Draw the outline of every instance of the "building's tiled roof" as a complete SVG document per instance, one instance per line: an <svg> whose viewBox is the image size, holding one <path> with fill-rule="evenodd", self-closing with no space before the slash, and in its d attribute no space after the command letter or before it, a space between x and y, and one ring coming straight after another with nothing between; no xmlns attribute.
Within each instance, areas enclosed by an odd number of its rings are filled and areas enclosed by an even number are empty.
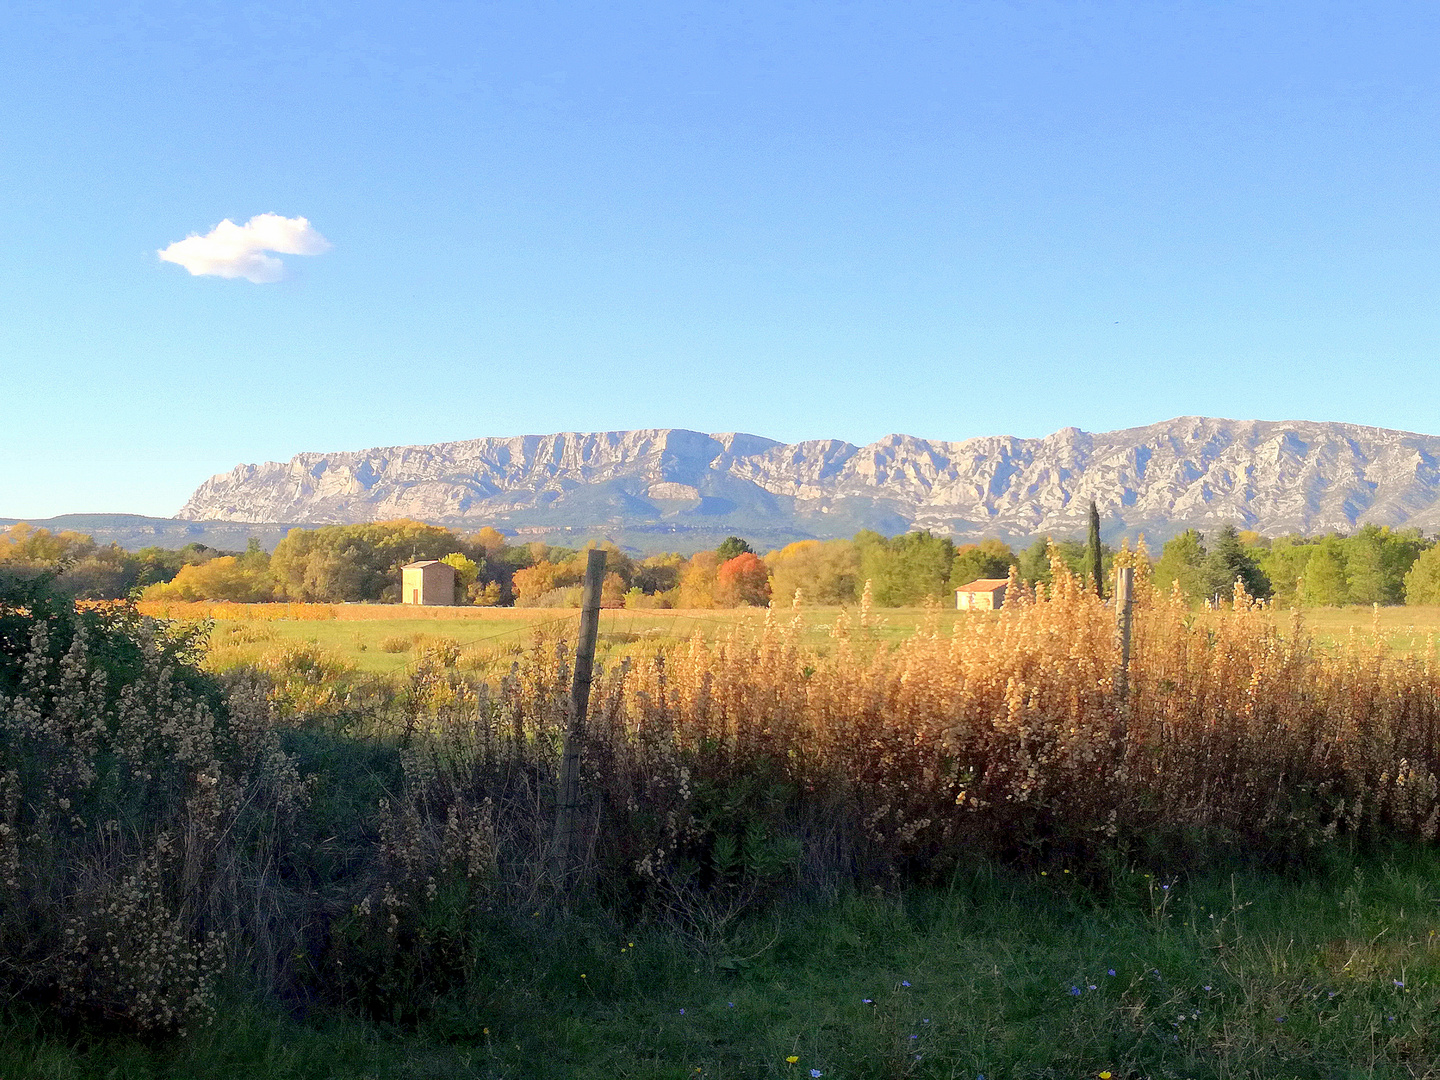
<svg viewBox="0 0 1440 1080"><path fill-rule="evenodd" d="M1006 579L979 579L958 587L956 592L992 592L1008 585L1008 578Z"/></svg>

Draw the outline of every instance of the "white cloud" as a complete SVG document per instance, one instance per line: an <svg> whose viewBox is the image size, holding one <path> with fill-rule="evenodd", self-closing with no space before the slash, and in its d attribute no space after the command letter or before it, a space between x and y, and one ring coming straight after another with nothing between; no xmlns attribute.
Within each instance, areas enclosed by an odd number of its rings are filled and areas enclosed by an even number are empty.
<svg viewBox="0 0 1440 1080"><path fill-rule="evenodd" d="M265 252L301 255L317 255L329 250L331 245L304 217L288 218L272 213L256 215L241 227L226 218L205 236L193 234L157 252L162 260L178 264L196 276L218 276L226 278L244 278L255 283L276 282L284 276L285 263Z"/></svg>

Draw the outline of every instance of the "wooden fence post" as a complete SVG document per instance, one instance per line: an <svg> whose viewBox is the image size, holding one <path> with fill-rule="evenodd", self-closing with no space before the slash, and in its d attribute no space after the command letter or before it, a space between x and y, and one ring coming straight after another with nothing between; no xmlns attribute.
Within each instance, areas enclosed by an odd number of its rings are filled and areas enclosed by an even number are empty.
<svg viewBox="0 0 1440 1080"><path fill-rule="evenodd" d="M1131 566L1118 569L1114 600L1121 653L1121 662L1118 684L1119 694L1123 700L1128 695L1128 668L1130 656L1133 613L1133 594L1134 570Z"/></svg>
<svg viewBox="0 0 1440 1080"><path fill-rule="evenodd" d="M1134 599L1133 595L1134 569L1129 566L1117 569L1116 586L1113 599L1120 650L1120 664L1116 679L1116 688L1119 704L1112 733L1113 751L1117 762L1123 760L1128 728L1129 703L1128 668L1130 658Z"/></svg>
<svg viewBox="0 0 1440 1080"><path fill-rule="evenodd" d="M606 558L605 550L597 548L588 550L578 637L575 651L569 723L564 742L557 795L557 808L553 868L556 888L563 889L571 871L579 800L579 754L587 717Z"/></svg>

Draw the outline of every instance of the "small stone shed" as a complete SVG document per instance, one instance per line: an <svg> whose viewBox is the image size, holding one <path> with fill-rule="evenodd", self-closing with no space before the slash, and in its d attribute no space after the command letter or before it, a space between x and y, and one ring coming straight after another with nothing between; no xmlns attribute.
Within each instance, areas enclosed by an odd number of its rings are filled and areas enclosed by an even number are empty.
<svg viewBox="0 0 1440 1080"><path fill-rule="evenodd" d="M455 569L446 563L435 560L423 560L402 566L401 603L425 606L453 606L455 602Z"/></svg>
<svg viewBox="0 0 1440 1080"><path fill-rule="evenodd" d="M1009 579L977 579L956 589L956 604L958 610L999 610L1002 606Z"/></svg>

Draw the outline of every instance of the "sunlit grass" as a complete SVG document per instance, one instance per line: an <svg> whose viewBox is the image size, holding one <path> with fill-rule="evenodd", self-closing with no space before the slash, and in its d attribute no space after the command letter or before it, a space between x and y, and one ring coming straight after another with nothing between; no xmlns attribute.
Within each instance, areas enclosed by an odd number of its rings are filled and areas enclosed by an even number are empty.
<svg viewBox="0 0 1440 1080"><path fill-rule="evenodd" d="M266 653L277 646L306 643L318 646L363 673L392 674L410 667L426 648L442 641L457 643L462 653L462 667L485 672L503 670L517 652L531 645L537 629L552 637L574 637L580 613L576 609L457 608L425 610L453 613L439 618L397 605L307 605L314 617L291 618L286 605L168 605L172 616L190 619L213 618L212 664L223 668L246 662L264 664ZM661 610L606 609L601 611L598 655L602 661L656 647L681 645L698 636L709 642L760 629L767 613L762 608ZM958 618L981 619L989 616L940 609L908 608L877 610L864 633L876 641L898 643L928 621L947 634ZM823 649L843 608L804 608L806 643ZM335 618L319 618L327 608L337 613ZM851 611L852 633L861 632Z"/></svg>
<svg viewBox="0 0 1440 1080"><path fill-rule="evenodd" d="M1424 652L1431 636L1440 635L1440 606L1393 605L1375 609L1370 606L1353 606L1341 608L1306 608L1301 611L1306 629L1313 637L1316 645L1329 650L1359 641L1373 640L1373 635L1377 630L1394 655L1410 655ZM1292 615L1288 610L1275 609L1275 616L1283 628Z"/></svg>

